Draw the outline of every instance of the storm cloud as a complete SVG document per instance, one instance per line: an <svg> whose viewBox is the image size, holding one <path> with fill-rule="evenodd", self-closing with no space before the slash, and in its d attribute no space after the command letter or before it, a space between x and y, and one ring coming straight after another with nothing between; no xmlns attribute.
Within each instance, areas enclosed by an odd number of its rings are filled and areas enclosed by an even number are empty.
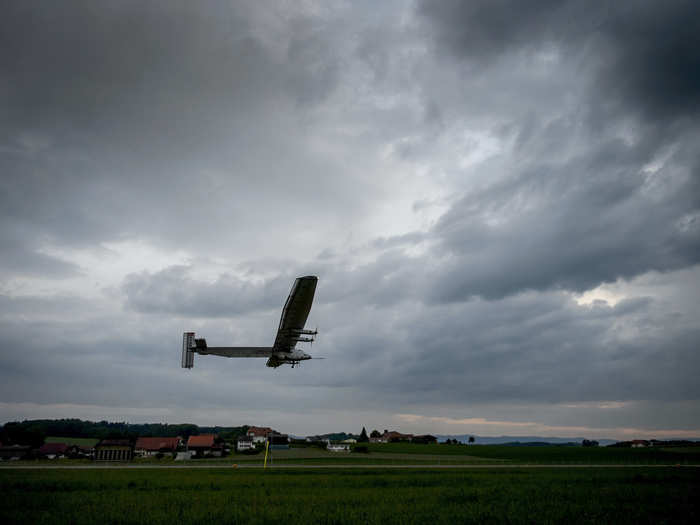
<svg viewBox="0 0 700 525"><path fill-rule="evenodd" d="M532 2L456 1L355 4L119 2L5 3L0 20L0 297L2 418L118 416L125 419L227 424L268 424L296 435L371 427L438 433L518 433L524 424L543 433L597 437L700 435L697 338L700 265L700 9L695 2ZM284 300L296 275L320 276L309 324L321 333L311 352L329 358L294 370L265 368L262 362L197 356L194 371L179 369L180 332L194 329L212 344L270 345Z"/></svg>

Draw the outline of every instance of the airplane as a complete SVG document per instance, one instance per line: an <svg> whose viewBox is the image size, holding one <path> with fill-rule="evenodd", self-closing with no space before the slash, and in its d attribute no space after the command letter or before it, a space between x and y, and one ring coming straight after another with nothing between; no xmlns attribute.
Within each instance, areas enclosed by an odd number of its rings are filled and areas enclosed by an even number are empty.
<svg viewBox="0 0 700 525"><path fill-rule="evenodd" d="M275 340L272 347L208 347L205 338L195 338L195 332L183 332L182 361L182 368L193 368L195 353L202 355L214 355L226 357L239 357L268 358L266 366L276 368L284 364L290 364L293 368L299 365L301 361L312 359L310 355L295 347L298 342L313 342L318 330L306 330L304 327L311 308L318 279L316 276L305 276L296 278L284 306Z"/></svg>

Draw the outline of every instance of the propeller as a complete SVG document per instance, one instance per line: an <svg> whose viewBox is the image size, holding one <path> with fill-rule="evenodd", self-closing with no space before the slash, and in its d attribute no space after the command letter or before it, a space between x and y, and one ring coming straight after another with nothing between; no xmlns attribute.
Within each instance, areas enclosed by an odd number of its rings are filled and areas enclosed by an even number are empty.
<svg viewBox="0 0 700 525"><path fill-rule="evenodd" d="M310 350L313 346L313 343L318 336L318 325L317 325L314 331L316 332L310 344Z"/></svg>

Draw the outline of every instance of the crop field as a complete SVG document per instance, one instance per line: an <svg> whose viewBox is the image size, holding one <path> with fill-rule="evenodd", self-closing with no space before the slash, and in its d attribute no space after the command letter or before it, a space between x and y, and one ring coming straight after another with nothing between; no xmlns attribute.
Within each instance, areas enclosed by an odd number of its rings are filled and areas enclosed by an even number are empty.
<svg viewBox="0 0 700 525"><path fill-rule="evenodd" d="M527 464L700 464L700 447L672 448L652 448L583 447L577 446L514 446L492 445L426 445L407 443L391 443L387 444L369 444L370 453L395 454L428 454L436 457L446 455L454 457L467 456L475 460L498 460L510 463Z"/></svg>
<svg viewBox="0 0 700 525"><path fill-rule="evenodd" d="M184 523L386 524L490 522L533 523L561 522L578 523L697 523L700 518L700 470L691 467L552 469L406 470L243 470L230 468L171 470L20 470L0 469L0 487L4 501L0 508L0 522L61 524L106 523L120 524L137 523L161 524Z"/></svg>

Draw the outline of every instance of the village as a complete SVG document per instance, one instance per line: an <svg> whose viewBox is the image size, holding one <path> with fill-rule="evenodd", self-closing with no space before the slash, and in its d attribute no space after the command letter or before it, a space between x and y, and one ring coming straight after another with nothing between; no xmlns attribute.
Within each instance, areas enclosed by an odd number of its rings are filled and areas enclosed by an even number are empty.
<svg viewBox="0 0 700 525"><path fill-rule="evenodd" d="M31 459L88 459L96 461L129 461L140 458L172 458L177 461L218 458L239 454L254 455L266 450L284 450L293 447L315 447L336 453L364 452L363 443L409 442L427 444L437 443L437 437L430 435L415 435L385 430L381 433L375 429L368 435L365 429L358 435L349 435L343 439L331 439L339 435L314 435L303 438L291 437L268 427L249 426L245 432L234 440L228 440L216 433L191 435L186 438L180 436L170 437L163 436L113 437L103 439L69 438L48 438L41 446L19 443L0 443L0 460L7 461Z"/></svg>

